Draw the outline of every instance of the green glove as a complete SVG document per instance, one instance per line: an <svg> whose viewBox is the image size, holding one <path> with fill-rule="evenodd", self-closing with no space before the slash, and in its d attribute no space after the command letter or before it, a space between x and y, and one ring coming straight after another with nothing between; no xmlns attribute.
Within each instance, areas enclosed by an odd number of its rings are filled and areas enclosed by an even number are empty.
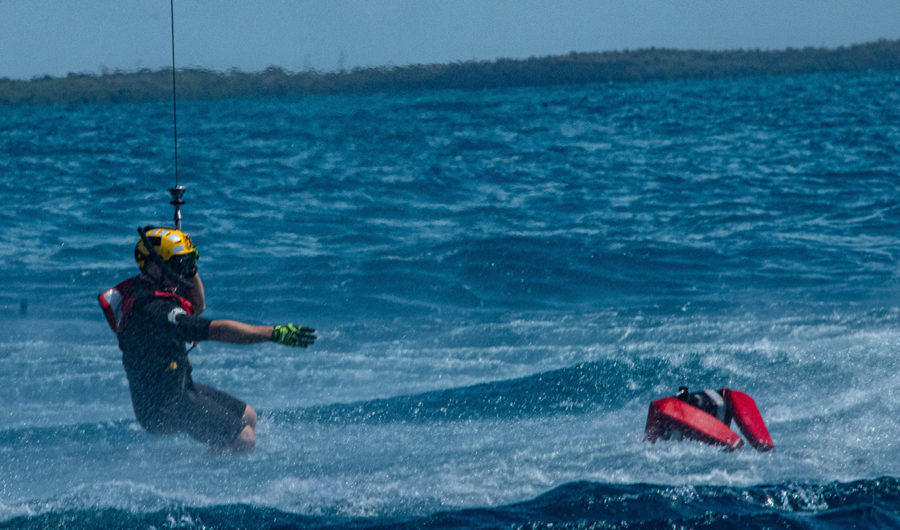
<svg viewBox="0 0 900 530"><path fill-rule="evenodd" d="M275 325L272 334L272 340L280 345L299 347L307 347L316 341L315 329L302 326L297 326L293 324Z"/></svg>

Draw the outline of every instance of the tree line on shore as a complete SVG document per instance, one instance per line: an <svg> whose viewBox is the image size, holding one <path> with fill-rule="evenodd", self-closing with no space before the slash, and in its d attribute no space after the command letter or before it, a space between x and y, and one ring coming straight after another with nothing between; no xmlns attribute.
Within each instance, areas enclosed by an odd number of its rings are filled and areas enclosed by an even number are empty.
<svg viewBox="0 0 900 530"><path fill-rule="evenodd" d="M900 70L900 40L880 40L875 42L835 48L810 47L766 50L698 51L654 48L608 52L578 53L556 56L418 65L364 68L334 72L303 71L289 72L277 67L251 73L234 70L223 72L194 68L176 70L178 99L216 99L246 97L288 97L309 94L335 94L389 92L441 89L468 89L684 79L707 79L731 77L881 70ZM63 78L46 76L27 80L0 79L0 106L80 103L126 103L172 100L172 73L170 69L154 71L143 69L135 72L116 71L99 74L71 73Z"/></svg>

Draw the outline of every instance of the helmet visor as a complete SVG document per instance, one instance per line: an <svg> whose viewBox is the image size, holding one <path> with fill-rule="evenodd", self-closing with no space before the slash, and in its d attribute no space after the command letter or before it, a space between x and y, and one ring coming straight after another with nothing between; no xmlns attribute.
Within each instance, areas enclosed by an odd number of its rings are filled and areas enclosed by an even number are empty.
<svg viewBox="0 0 900 530"><path fill-rule="evenodd" d="M174 256L167 262L170 268L178 275L184 277L191 277L197 274L196 262L198 255L196 249L192 252Z"/></svg>

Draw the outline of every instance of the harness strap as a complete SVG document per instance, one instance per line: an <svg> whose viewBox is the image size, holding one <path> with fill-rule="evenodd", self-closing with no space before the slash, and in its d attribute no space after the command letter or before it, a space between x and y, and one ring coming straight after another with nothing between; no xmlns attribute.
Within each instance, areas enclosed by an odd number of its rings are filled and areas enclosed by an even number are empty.
<svg viewBox="0 0 900 530"><path fill-rule="evenodd" d="M140 276L134 276L99 294L98 301L112 331L117 334L123 330L136 300L133 293L133 286ZM157 298L174 298L182 308L189 314L194 314L193 307L190 301L174 293L155 290L152 295Z"/></svg>

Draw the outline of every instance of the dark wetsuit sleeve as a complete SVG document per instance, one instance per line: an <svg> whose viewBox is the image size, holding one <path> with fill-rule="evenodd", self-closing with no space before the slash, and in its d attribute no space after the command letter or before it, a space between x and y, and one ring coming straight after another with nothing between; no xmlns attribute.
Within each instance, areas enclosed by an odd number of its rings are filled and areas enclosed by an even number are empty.
<svg viewBox="0 0 900 530"><path fill-rule="evenodd" d="M173 335L186 342L208 340L210 320L202 317L188 314L184 309L165 300L155 300L147 305L147 311L155 321L162 325L168 326Z"/></svg>

